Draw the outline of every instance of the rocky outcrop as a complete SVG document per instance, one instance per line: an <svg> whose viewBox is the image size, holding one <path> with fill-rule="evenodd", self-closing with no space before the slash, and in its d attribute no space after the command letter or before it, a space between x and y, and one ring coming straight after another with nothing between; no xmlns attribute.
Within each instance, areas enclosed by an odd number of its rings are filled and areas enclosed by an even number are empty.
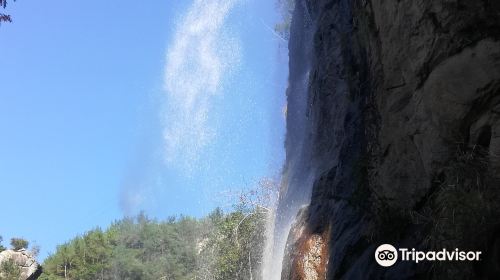
<svg viewBox="0 0 500 280"><path fill-rule="evenodd" d="M283 279L413 279L417 278L458 279L488 278L489 272L499 268L465 265L460 268L431 269L428 264L398 263L390 268L379 267L373 259L375 248L382 243L425 249L468 244L473 249L489 251L499 242L495 232L498 225L491 217L499 214L498 182L493 180L500 167L500 7L499 1L452 0L425 1L421 0L379 1L369 0L297 0L295 15L301 21L307 16L312 34L310 60L307 71L307 89L302 97L293 96L301 91L288 90L289 105L303 99L303 110L288 110L285 175L291 174L298 161L312 183L311 200L306 212L302 211L288 238L287 255L282 274ZM441 236L451 234L436 227L436 223L449 222L447 209L461 209L450 201L458 201L482 215L476 217L457 210L459 223L453 218L451 243L443 242ZM304 63L296 63L292 47L305 44L302 26L292 23L290 43L290 77L299 72ZM313 262L314 270L324 272L323 278L302 273L313 254L329 259ZM290 192L301 187L284 188L282 205L286 205ZM302 136L298 136L294 122L305 125ZM485 230L472 232L460 223ZM467 244L465 237L472 236L477 242ZM487 256L498 256L500 252L490 252ZM498 260L487 260L482 263L498 263ZM302 184L306 194L308 185ZM301 151L306 146L309 153Z"/></svg>
<svg viewBox="0 0 500 280"><path fill-rule="evenodd" d="M23 249L19 250L7 250L0 252L0 265L6 262L10 261L19 268L20 275L19 276L19 280L32 280L36 279L40 276L41 272L41 266L37 262L31 253Z"/></svg>
<svg viewBox="0 0 500 280"><path fill-rule="evenodd" d="M329 241L329 230L327 229L321 233L317 233L310 232L307 224L309 212L307 208L302 208L299 212L295 223L292 228L288 237L286 250L283 263L283 270L281 276L281 280L286 280L290 279L295 280L307 279L316 280L324 280L326 276L326 269L328 261L329 249L328 243Z"/></svg>

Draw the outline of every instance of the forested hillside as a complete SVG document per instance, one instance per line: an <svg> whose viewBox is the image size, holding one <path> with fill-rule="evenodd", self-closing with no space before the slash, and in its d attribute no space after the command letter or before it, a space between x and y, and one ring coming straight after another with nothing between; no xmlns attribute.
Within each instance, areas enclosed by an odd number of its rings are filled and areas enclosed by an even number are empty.
<svg viewBox="0 0 500 280"><path fill-rule="evenodd" d="M260 267L264 234L264 221L265 211L257 209L250 210L241 207L229 214L217 209L205 218L199 219L183 216L162 221L153 220L141 214L134 218L126 218L114 223L106 230L96 228L58 247L56 252L44 261L41 280L70 279L198 279L257 279L257 272Z"/></svg>

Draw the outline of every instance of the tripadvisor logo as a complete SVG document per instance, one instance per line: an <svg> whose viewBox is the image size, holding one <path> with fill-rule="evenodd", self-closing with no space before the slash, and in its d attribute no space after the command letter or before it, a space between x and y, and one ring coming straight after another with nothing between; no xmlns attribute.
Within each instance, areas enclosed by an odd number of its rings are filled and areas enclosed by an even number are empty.
<svg viewBox="0 0 500 280"><path fill-rule="evenodd" d="M411 261L417 263L424 261L479 261L480 259L481 251L460 251L458 248L450 251L446 249L444 249L437 251L418 251L414 249L400 248L398 250L393 246L389 244L383 244L378 247L375 252L375 259L380 266L389 267L396 263L399 255L400 261Z"/></svg>
<svg viewBox="0 0 500 280"><path fill-rule="evenodd" d="M396 248L389 244L383 244L378 247L375 252L375 259L379 265L386 267L388 267L394 265L398 258L398 253L396 249Z"/></svg>

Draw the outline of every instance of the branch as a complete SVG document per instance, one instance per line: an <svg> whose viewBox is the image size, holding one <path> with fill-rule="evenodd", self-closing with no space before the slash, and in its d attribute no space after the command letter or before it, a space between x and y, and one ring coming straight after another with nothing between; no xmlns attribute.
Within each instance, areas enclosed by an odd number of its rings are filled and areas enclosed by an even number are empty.
<svg viewBox="0 0 500 280"><path fill-rule="evenodd" d="M12 22L12 20L10 16L11 15L1 14L0 15L0 23L3 22Z"/></svg>
<svg viewBox="0 0 500 280"><path fill-rule="evenodd" d="M243 222L245 220L249 217L255 214L256 214L256 212L252 212L250 213L249 213L241 220L240 221L238 224L235 228L235 236L236 244L238 248L240 247L238 239L238 231L240 226Z"/></svg>

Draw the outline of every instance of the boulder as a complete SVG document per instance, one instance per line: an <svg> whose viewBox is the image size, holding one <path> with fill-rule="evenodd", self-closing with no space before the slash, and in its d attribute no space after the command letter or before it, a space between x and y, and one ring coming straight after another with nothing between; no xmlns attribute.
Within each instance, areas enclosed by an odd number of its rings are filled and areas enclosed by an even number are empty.
<svg viewBox="0 0 500 280"><path fill-rule="evenodd" d="M18 266L20 270L20 275L19 280L30 280L37 279L41 272L41 267L38 263L33 255L28 251L24 249L19 250L7 250L0 252L0 265L10 260L14 262Z"/></svg>

